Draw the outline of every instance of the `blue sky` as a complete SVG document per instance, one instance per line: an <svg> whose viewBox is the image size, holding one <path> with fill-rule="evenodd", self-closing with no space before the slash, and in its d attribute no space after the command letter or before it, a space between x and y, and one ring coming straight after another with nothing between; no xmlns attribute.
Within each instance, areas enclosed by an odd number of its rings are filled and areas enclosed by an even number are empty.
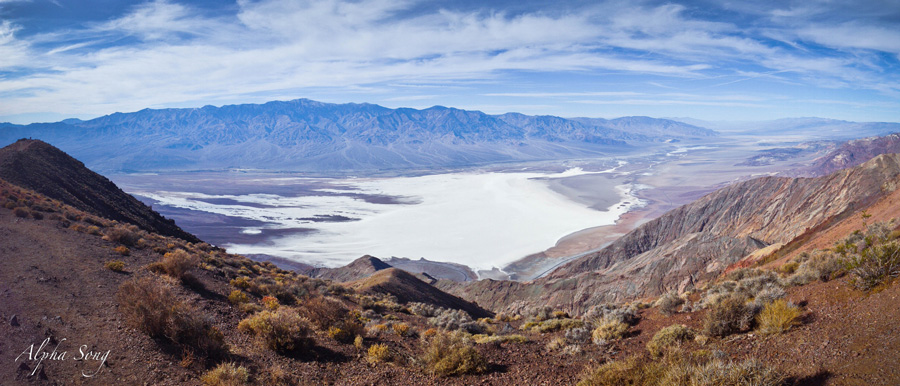
<svg viewBox="0 0 900 386"><path fill-rule="evenodd" d="M512 111L544 115L606 117L637 115L724 120L758 120L810 116L861 121L900 121L900 0L834 1L548 1L280 0L240 1L0 0L0 120L17 123L91 117L146 108L189 107L307 98L329 102L370 102L392 107L425 107L440 105L500 113Z"/></svg>

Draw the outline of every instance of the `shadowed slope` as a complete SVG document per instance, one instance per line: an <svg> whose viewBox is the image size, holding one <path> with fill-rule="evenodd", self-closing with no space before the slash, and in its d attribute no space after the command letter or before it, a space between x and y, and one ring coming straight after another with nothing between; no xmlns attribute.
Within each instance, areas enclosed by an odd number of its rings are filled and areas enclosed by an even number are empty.
<svg viewBox="0 0 900 386"><path fill-rule="evenodd" d="M145 230L194 242L200 241L197 237L182 230L172 220L166 219L146 205L120 189L108 179L86 168L83 163L75 159L58 149L42 141L22 139L0 150L0 177L16 185L35 191L84 211L103 217L137 225Z"/></svg>

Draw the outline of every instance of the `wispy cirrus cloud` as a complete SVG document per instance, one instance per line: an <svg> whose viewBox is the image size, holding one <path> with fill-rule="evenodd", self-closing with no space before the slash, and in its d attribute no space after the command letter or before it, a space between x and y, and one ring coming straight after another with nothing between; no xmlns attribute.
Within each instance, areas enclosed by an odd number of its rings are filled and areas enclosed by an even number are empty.
<svg viewBox="0 0 900 386"><path fill-rule="evenodd" d="M801 87L806 95L821 89L871 90L872 98L891 97L900 91L897 72L900 48L892 33L898 25L889 18L856 14L857 18L873 17L873 24L840 16L851 6L813 1L759 6L726 2L712 6L648 1L630 2L613 0L587 6L561 2L550 8L520 6L507 8L503 3L465 8L410 0L398 1L376 0L342 1L239 0L227 6L158 0L135 3L113 18L35 27L29 19L11 16L0 23L0 116L46 112L49 105L56 113L93 115L155 107L262 101L279 95L325 96L365 94L371 102L434 101L445 105L521 106L510 98L532 97L553 101L539 106L559 106L559 115L587 115L580 111L568 111L583 98L619 99L621 103L643 103L645 95L674 104L758 108L755 103L735 101L703 103L684 96L665 96L660 90L715 90L717 99L727 94L789 95ZM415 88L431 87L453 91L418 93Z"/></svg>

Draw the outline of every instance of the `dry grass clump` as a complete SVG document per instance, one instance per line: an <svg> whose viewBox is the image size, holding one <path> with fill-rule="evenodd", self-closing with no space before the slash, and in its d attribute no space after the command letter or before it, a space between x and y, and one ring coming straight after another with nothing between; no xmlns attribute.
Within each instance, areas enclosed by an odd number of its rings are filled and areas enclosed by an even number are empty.
<svg viewBox="0 0 900 386"><path fill-rule="evenodd" d="M609 341L623 338L629 329L629 325L620 321L613 319L607 319L600 322L596 328L592 331L592 339L596 345Z"/></svg>
<svg viewBox="0 0 900 386"><path fill-rule="evenodd" d="M659 357L669 350L679 346L682 342L693 339L695 335L694 331L684 325L671 325L658 331L646 345L647 350L655 357Z"/></svg>
<svg viewBox="0 0 900 386"><path fill-rule="evenodd" d="M653 386L688 385L733 385L778 386L785 385L785 377L772 368L753 360L748 360L737 362L709 359L702 356L693 356L679 352L665 356L661 361L642 356L632 356L622 360L608 362L587 372L577 385L582 386L615 386L630 385Z"/></svg>
<svg viewBox="0 0 900 386"><path fill-rule="evenodd" d="M247 369L241 366L237 366L232 363L222 363L215 368L207 372L200 378L204 386L238 386L249 385L249 374Z"/></svg>
<svg viewBox="0 0 900 386"><path fill-rule="evenodd" d="M120 310L125 316L129 324L155 338L166 338L188 350L195 352L205 357L217 357L228 351L222 333L212 325L212 320L187 303L178 299L167 285L152 277L143 277L124 282L119 288L117 295Z"/></svg>
<svg viewBox="0 0 900 386"><path fill-rule="evenodd" d="M239 330L254 335L259 338L265 347L282 354L300 350L312 345L312 340L308 337L310 330L308 320L300 316L294 309L283 307L275 311L261 311L241 321L238 326Z"/></svg>
<svg viewBox="0 0 900 386"><path fill-rule="evenodd" d="M366 358L368 362L373 364L381 362L388 362L391 358L391 354L389 349L386 344L373 344L367 351L367 356Z"/></svg>
<svg viewBox="0 0 900 386"><path fill-rule="evenodd" d="M779 334L787 331L794 326L798 325L801 314L801 310L797 307L790 304L782 299L779 299L767 305L757 317L757 323L759 332L763 334Z"/></svg>
<svg viewBox="0 0 900 386"><path fill-rule="evenodd" d="M113 250L123 256L129 256L130 254L130 250L126 247L123 245L122 245L115 247Z"/></svg>
<svg viewBox="0 0 900 386"><path fill-rule="evenodd" d="M478 351L459 333L442 333L438 332L424 342L424 351L420 359L427 372L435 376L450 376L462 374L472 374L481 373L487 370L487 363Z"/></svg>
<svg viewBox="0 0 900 386"><path fill-rule="evenodd" d="M403 337L409 336L412 332L408 324L404 323L396 323L392 325L392 328L396 335Z"/></svg>
<svg viewBox="0 0 900 386"><path fill-rule="evenodd" d="M671 315L677 312L679 308L686 301L674 293L670 292L660 297L657 301L656 305L662 314Z"/></svg>
<svg viewBox="0 0 900 386"><path fill-rule="evenodd" d="M117 272L122 272L124 271L125 263L121 261L117 260L113 261L110 261L106 262L104 266L108 269Z"/></svg>

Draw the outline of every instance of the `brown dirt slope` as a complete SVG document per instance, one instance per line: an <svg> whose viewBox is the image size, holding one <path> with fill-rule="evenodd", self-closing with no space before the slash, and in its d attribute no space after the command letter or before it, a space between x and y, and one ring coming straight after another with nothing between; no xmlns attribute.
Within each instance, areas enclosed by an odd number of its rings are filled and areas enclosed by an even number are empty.
<svg viewBox="0 0 900 386"><path fill-rule="evenodd" d="M109 219L131 223L151 232L180 238L192 242L200 241L195 236L182 230L171 220L165 218L132 196L124 192L106 178L86 168L84 164L56 148L42 141L22 139L12 144L0 149L0 177L16 185L35 191L89 213Z"/></svg>

